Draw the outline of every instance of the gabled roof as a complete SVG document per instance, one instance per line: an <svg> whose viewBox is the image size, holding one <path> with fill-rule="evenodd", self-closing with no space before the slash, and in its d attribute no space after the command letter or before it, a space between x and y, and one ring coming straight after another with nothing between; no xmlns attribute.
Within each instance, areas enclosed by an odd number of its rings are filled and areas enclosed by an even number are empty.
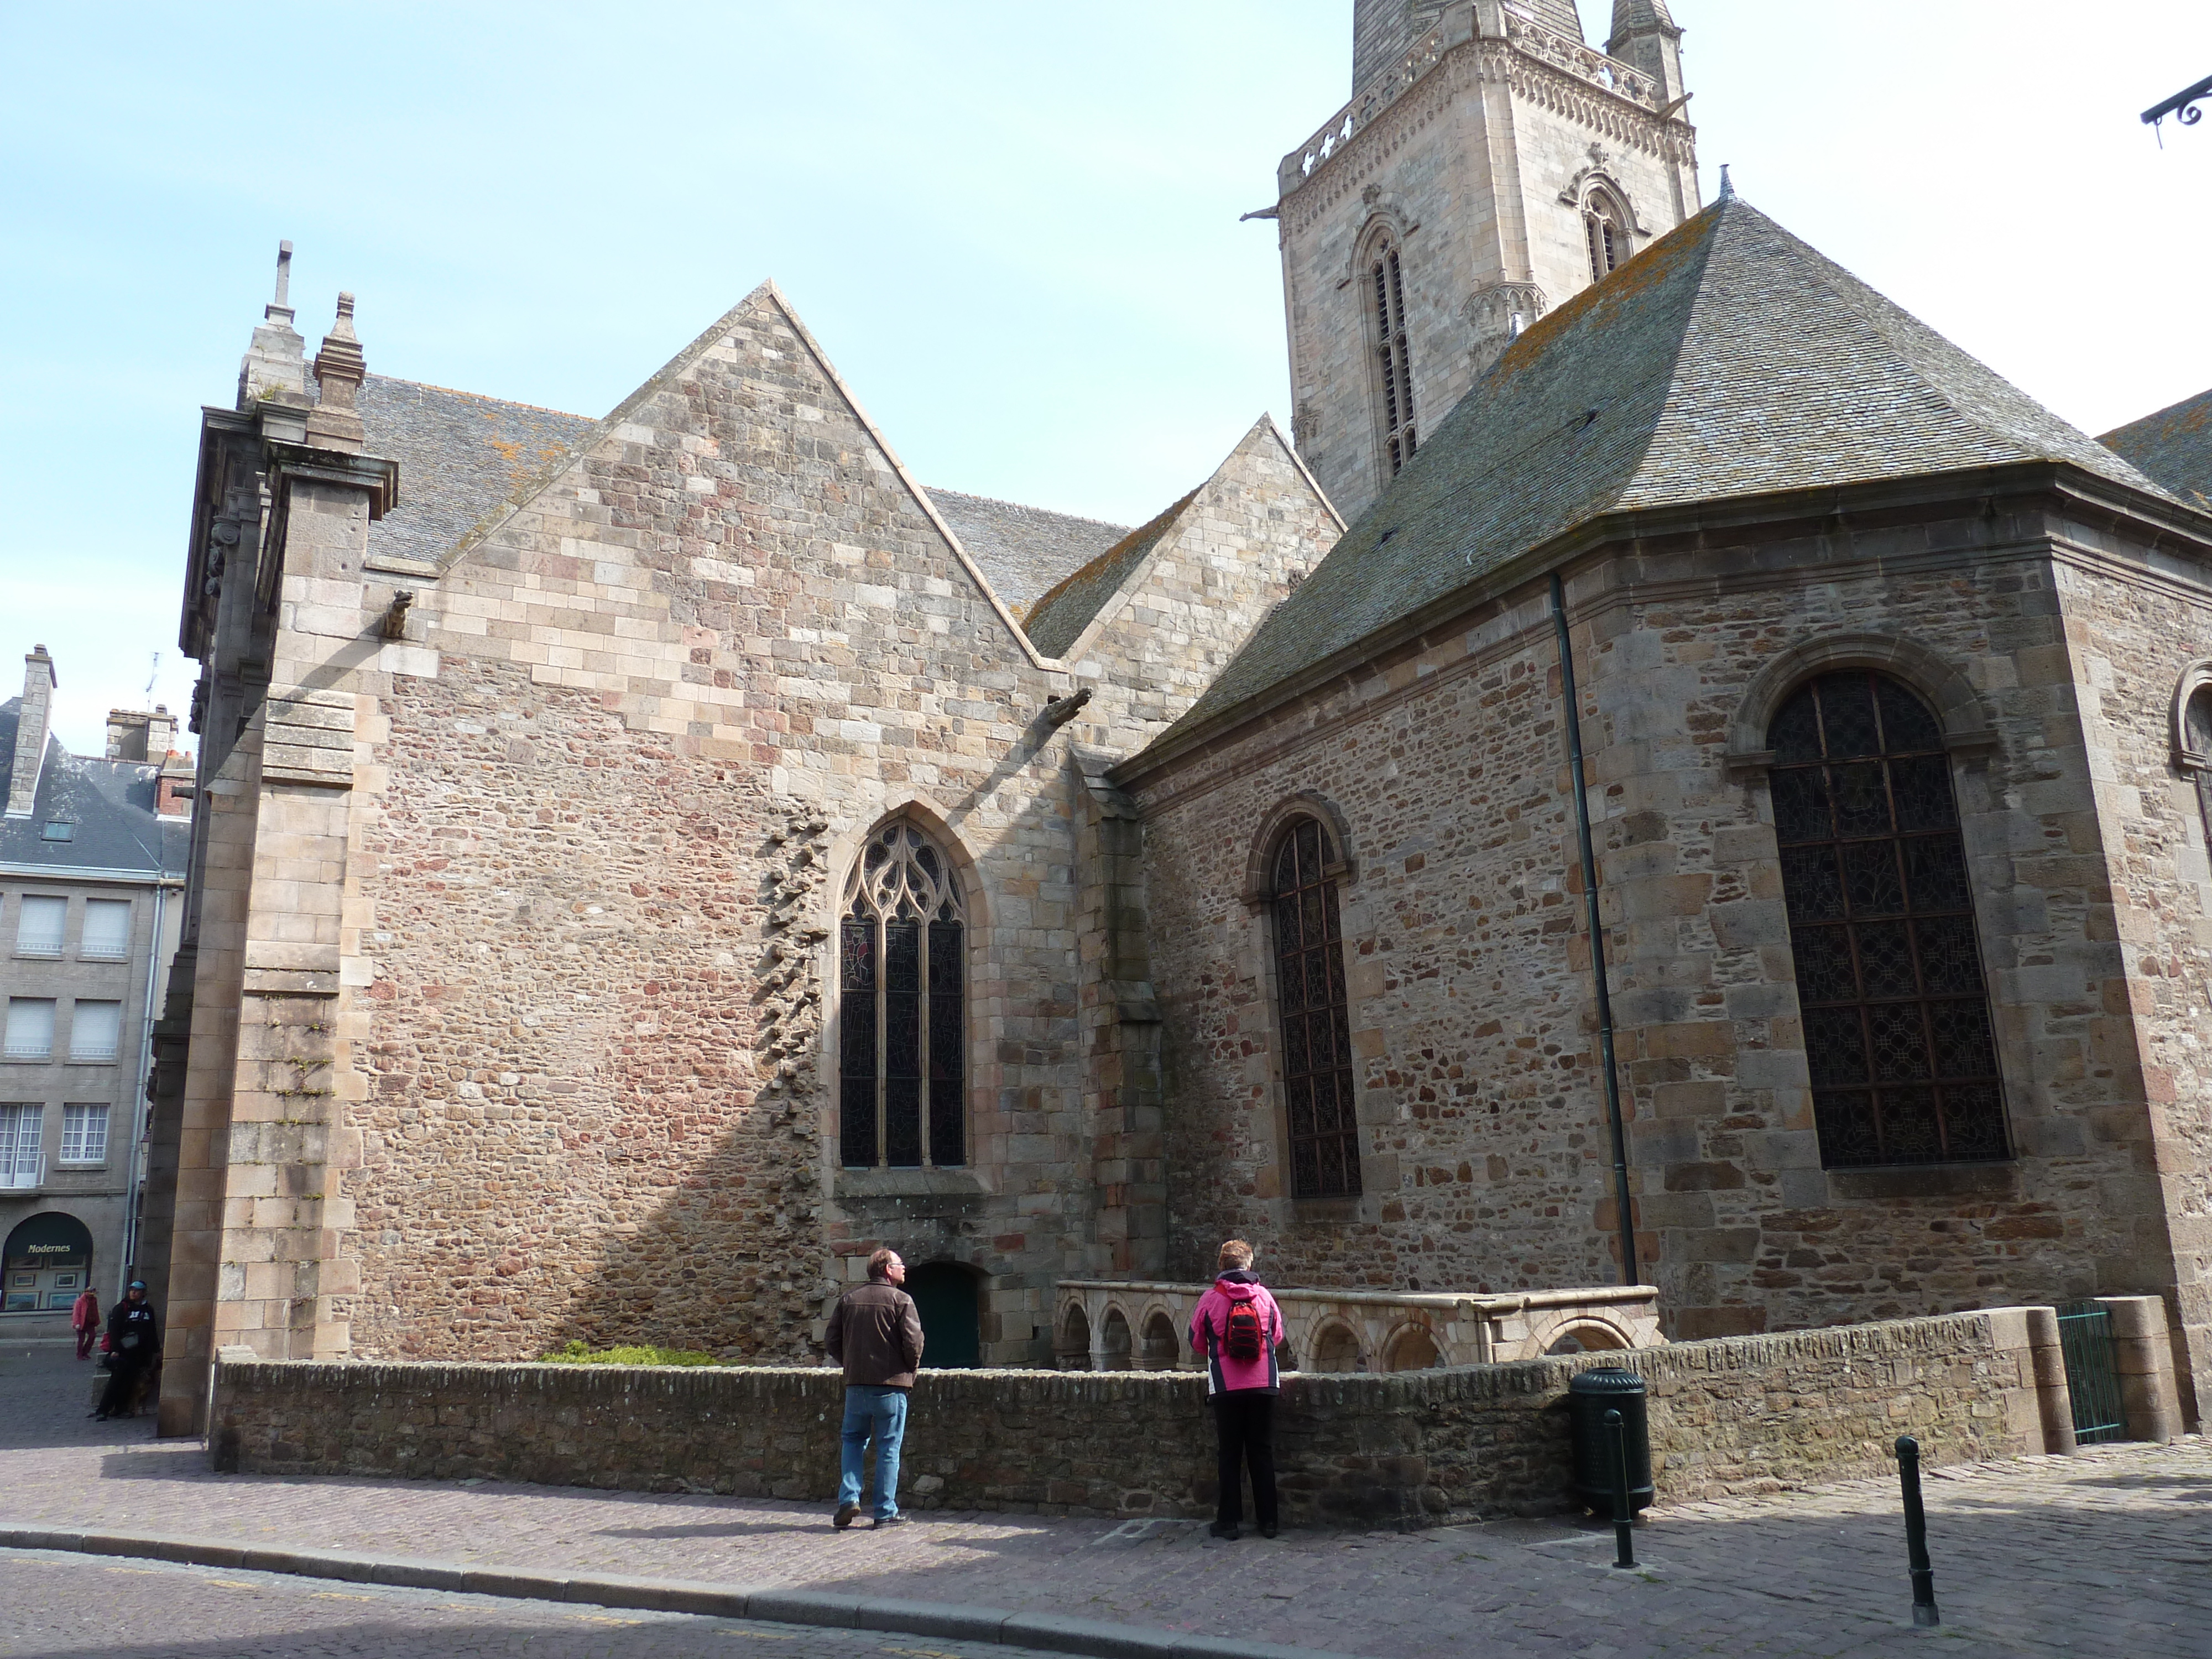
<svg viewBox="0 0 2212 1659"><path fill-rule="evenodd" d="M0 864L21 868L111 871L127 878L184 877L189 852L191 828L189 819L161 817L156 811L161 764L72 756L50 734L29 817L0 818ZM0 755L14 754L21 702L20 696L0 702ZM49 821L72 825L70 840L47 841L43 830Z"/></svg>
<svg viewBox="0 0 2212 1659"><path fill-rule="evenodd" d="M1145 525L1131 531L1040 597L1024 619L1026 631L1040 653L1049 658L1060 658L1072 647L1198 493L1194 489Z"/></svg>
<svg viewBox="0 0 2212 1659"><path fill-rule="evenodd" d="M1127 527L1027 506L927 486L927 494L1008 606L1019 613L1048 588L1077 570L1127 533Z"/></svg>
<svg viewBox="0 0 2212 1659"><path fill-rule="evenodd" d="M399 462L399 504L373 527L374 552L437 563L492 511L522 496L572 457L601 423L598 419L382 375L369 374L357 396L368 452ZM926 493L1005 602L1016 611L1126 534L1127 527L947 490L930 489Z"/></svg>
<svg viewBox="0 0 2212 1659"><path fill-rule="evenodd" d="M2208 390L2102 435L2100 441L2172 492L2201 509L2212 510L2212 390Z"/></svg>
<svg viewBox="0 0 2212 1659"><path fill-rule="evenodd" d="M374 527L370 546L375 553L434 562L451 549L488 513L568 452L598 422L586 417L373 374L367 376L356 398L368 453L399 462L399 503Z"/></svg>
<svg viewBox="0 0 2212 1659"><path fill-rule="evenodd" d="M2118 483L2164 497L2157 484L1745 203L1727 196L1525 331L1444 419L1410 463L1178 724L1182 730L1223 714L1594 517L1607 513L2041 459L2069 462Z"/></svg>

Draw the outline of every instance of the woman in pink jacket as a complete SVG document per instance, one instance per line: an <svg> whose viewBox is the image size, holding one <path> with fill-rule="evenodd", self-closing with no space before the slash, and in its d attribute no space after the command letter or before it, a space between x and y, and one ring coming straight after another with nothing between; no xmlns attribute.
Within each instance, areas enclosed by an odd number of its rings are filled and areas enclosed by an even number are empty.
<svg viewBox="0 0 2212 1659"><path fill-rule="evenodd" d="M1279 1516L1273 1449L1274 1408L1280 1385L1276 1352L1283 1339L1282 1317L1274 1300L1250 1270L1254 1249L1243 1240L1230 1240L1219 1247L1218 1279L1194 1309L1190 1330L1191 1347L1207 1360L1209 1396L1217 1420L1219 1497L1212 1535L1235 1541L1241 1535L1243 1469L1249 1465L1255 1519L1264 1538L1277 1536Z"/></svg>
<svg viewBox="0 0 2212 1659"><path fill-rule="evenodd" d="M81 1360L89 1358L93 1344L100 1333L102 1322L97 1296L88 1285L76 1300L72 1311L72 1326L77 1339L76 1357Z"/></svg>

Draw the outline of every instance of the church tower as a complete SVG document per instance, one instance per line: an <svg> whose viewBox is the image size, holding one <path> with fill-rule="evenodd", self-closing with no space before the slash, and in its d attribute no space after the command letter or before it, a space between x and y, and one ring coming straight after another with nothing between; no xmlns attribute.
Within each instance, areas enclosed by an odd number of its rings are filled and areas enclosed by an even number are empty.
<svg viewBox="0 0 2212 1659"><path fill-rule="evenodd" d="M1664 0L1616 0L1606 51L1585 44L1574 0L1355 0L1352 100L1280 163L1278 205L1297 449L1347 519L1368 506L1515 334L1698 210L1693 129L1685 116L1678 29Z"/></svg>

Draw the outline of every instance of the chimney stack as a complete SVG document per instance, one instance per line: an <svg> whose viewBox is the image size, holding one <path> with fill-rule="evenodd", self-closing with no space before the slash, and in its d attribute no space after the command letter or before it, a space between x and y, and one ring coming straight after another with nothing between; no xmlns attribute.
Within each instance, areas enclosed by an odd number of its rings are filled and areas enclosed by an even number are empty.
<svg viewBox="0 0 2212 1659"><path fill-rule="evenodd" d="M106 759L160 764L168 753L177 722L163 705L157 705L153 714L112 708L106 719Z"/></svg>
<svg viewBox="0 0 2212 1659"><path fill-rule="evenodd" d="M37 788L52 725L52 695L58 681L52 659L43 644L39 644L27 655L25 683L19 713L5 816L9 817L28 817L33 814Z"/></svg>

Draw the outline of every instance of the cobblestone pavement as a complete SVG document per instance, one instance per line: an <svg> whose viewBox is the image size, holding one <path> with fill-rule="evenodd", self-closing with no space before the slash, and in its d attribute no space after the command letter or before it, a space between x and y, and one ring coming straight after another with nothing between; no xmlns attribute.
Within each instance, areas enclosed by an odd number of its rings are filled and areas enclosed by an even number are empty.
<svg viewBox="0 0 2212 1659"><path fill-rule="evenodd" d="M44 1552L0 1550L0 1656L61 1659L80 1655L117 1659L447 1659L448 1656L526 1655L531 1659L1050 1659L1005 1646L661 1613L609 1611L564 1604L325 1583L276 1575L132 1561L105 1562Z"/></svg>
<svg viewBox="0 0 2212 1659"><path fill-rule="evenodd" d="M488 1483L213 1476L197 1443L152 1442L149 1422L88 1425L69 1361L0 1348L0 1519L176 1532L324 1547L975 1603L1404 1659L1437 1656L1862 1655L1940 1639L1946 1653L2212 1657L2212 1443L2196 1436L2166 1447L2098 1447L2074 1458L1929 1469L1929 1528L1945 1625L1937 1634L1913 1632L1896 1491L1889 1480L1656 1510L1638 1536L1643 1571L1613 1571L1609 1531L1552 1522L1509 1522L1406 1534L1304 1532L1225 1545L1194 1525L937 1512L889 1534L831 1533L821 1507L684 1494L634 1494Z"/></svg>

